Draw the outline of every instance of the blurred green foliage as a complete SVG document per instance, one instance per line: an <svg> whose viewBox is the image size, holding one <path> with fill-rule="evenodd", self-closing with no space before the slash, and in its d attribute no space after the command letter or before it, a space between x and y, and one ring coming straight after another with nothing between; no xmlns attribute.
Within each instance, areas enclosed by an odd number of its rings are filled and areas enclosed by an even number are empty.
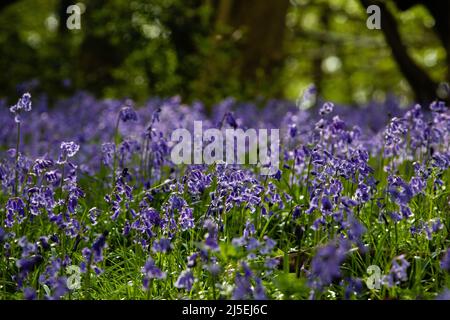
<svg viewBox="0 0 450 320"><path fill-rule="evenodd" d="M130 97L140 102L151 96L169 96L179 94L187 101L200 100L211 103L232 95L240 99L253 99L258 96L294 99L310 83L316 83L322 96L326 99L349 104L364 103L371 99L383 99L389 91L400 96L407 102L412 99L411 90L398 69L380 30L366 29L367 14L357 0L291 0L287 11L283 50L283 61L280 71L272 77L264 79L264 84L243 80L239 72L239 41L246 33L228 26L216 26L218 0L136 0L84 1L84 12L81 17L81 30L66 30L65 25L68 15L64 11L65 1L47 0L22 0L5 7L0 13L0 96L15 97L21 89L33 87L36 92L47 92L52 99L68 95L79 89L87 90L104 97ZM445 53L432 29L434 22L432 16L422 7L418 6L402 13L391 6L401 27L401 34L412 56L437 81L444 78L447 69Z"/></svg>
<svg viewBox="0 0 450 320"><path fill-rule="evenodd" d="M355 103L362 104L372 99L383 100L388 92L394 93L403 99L405 103L414 99L411 90L392 57L390 47L386 44L381 30L369 30L366 26L367 13L357 0L337 0L333 1L317 0L292 0L293 5L287 16L287 27L289 31L287 39L287 58L283 80L285 84L285 96L292 98L298 94L299 90L314 80L314 59L320 58L321 86L321 95L326 99L346 103ZM433 18L421 5L400 13L394 6L390 6L399 22L400 30L404 42L418 65L422 66L437 81L444 79L447 68L444 50L432 29L434 22ZM326 23L320 20L323 15L325 16Z"/></svg>

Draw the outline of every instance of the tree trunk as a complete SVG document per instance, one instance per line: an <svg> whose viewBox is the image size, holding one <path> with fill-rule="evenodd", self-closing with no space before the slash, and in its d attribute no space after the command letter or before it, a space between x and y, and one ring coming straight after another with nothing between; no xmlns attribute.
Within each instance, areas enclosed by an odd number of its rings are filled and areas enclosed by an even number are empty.
<svg viewBox="0 0 450 320"><path fill-rule="evenodd" d="M216 8L217 12L216 17L216 30L225 25L231 28L231 35L238 38L237 43L237 47L239 54L236 64L239 66L239 79L243 86L249 84L258 86L257 92L264 92L269 82L273 82L276 71L283 61L284 56L283 43L285 27L285 21L287 10L289 6L289 0L221 0Z"/></svg>
<svg viewBox="0 0 450 320"><path fill-rule="evenodd" d="M259 71L270 77L274 68L278 66L282 60L283 56L283 42L285 26L285 20L286 14L289 4L289 0L254 0L238 1L234 0L232 7L232 13L230 21L231 25L244 31L244 40L241 47L242 57L242 77L245 79L254 79Z"/></svg>

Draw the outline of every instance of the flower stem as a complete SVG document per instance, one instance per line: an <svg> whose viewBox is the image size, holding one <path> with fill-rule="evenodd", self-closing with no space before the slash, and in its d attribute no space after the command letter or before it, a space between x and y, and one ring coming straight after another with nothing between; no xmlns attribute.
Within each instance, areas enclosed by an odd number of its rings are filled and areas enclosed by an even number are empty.
<svg viewBox="0 0 450 320"><path fill-rule="evenodd" d="M152 300L152 295L153 283L153 279L150 279L149 282L149 287L147 291L147 300Z"/></svg>
<svg viewBox="0 0 450 320"><path fill-rule="evenodd" d="M113 169L112 188L114 188L115 181L116 179L117 161L117 152L119 136L119 130L120 118L120 114L117 119L115 128L114 137L114 152Z"/></svg>
<svg viewBox="0 0 450 320"><path fill-rule="evenodd" d="M17 131L16 154L15 155L15 178L14 193L16 197L18 196L18 192L19 188L18 183L19 185L18 163L19 157L19 152L21 133L21 126L20 122L18 122Z"/></svg>

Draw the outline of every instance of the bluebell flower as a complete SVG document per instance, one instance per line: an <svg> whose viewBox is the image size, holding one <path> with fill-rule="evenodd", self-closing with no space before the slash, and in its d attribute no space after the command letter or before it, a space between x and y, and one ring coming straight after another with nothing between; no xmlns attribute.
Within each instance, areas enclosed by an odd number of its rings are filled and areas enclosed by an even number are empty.
<svg viewBox="0 0 450 320"><path fill-rule="evenodd" d="M292 218L295 220L299 218L300 216L302 211L301 210L300 206L295 206L292 214Z"/></svg>
<svg viewBox="0 0 450 320"><path fill-rule="evenodd" d="M400 205L400 211L402 215L405 219L407 219L413 216L413 214L411 210L408 206L404 205Z"/></svg>
<svg viewBox="0 0 450 320"><path fill-rule="evenodd" d="M6 238L7 234L4 229L0 226L0 244L3 243Z"/></svg>
<svg viewBox="0 0 450 320"><path fill-rule="evenodd" d="M400 284L400 282L403 282L408 280L407 270L410 265L410 263L405 259L405 255L401 255L396 257L392 260L392 265L390 271L390 273L382 278L382 283L388 286L389 287Z"/></svg>
<svg viewBox="0 0 450 320"><path fill-rule="evenodd" d="M362 183L360 183L355 193L356 199L360 202L358 203L363 204L369 201L370 199L370 189L366 184Z"/></svg>
<svg viewBox="0 0 450 320"><path fill-rule="evenodd" d="M315 196L313 196L309 204L309 208L304 212L309 215L310 214L314 212L318 207L318 205L319 197Z"/></svg>
<svg viewBox="0 0 450 320"><path fill-rule="evenodd" d="M151 118L151 124L153 124L157 122L160 122L160 115L162 110L161 108L158 108L154 111L153 112Z"/></svg>
<svg viewBox="0 0 450 320"><path fill-rule="evenodd" d="M314 220L313 225L312 224L311 229L315 231L319 230L321 226L325 226L326 225L326 221L324 217L323 216Z"/></svg>
<svg viewBox="0 0 450 320"><path fill-rule="evenodd" d="M106 142L108 143L103 143L101 146L102 160L103 164L107 166L111 166L112 164L113 159L116 147L114 143L112 143Z"/></svg>
<svg viewBox="0 0 450 320"><path fill-rule="evenodd" d="M56 283L58 277L62 266L61 259L59 258L52 257L49 264L46 267L44 272L39 275L39 283L45 285L49 287L53 287Z"/></svg>
<svg viewBox="0 0 450 320"><path fill-rule="evenodd" d="M54 161L50 159L38 158L37 160L36 158L34 165L33 164L33 169L34 173L38 175L42 174L42 172L50 168L54 165Z"/></svg>
<svg viewBox="0 0 450 320"><path fill-rule="evenodd" d="M358 202L350 198L344 196L342 197L341 198L341 202L346 208L350 208L358 205ZM361 199L364 200L366 199Z"/></svg>
<svg viewBox="0 0 450 320"><path fill-rule="evenodd" d="M208 229L207 230L205 242L205 246L211 249L212 250L217 250L219 249L218 242L218 228L217 224L211 219L209 218L205 220L204 224L204 228Z"/></svg>
<svg viewBox="0 0 450 320"><path fill-rule="evenodd" d="M446 252L441 261L440 260L440 265L441 269L446 271L450 272L450 247Z"/></svg>
<svg viewBox="0 0 450 320"><path fill-rule="evenodd" d="M194 277L192 271L188 269L189 270L184 270L179 276L175 283L175 287L178 288L183 288L187 291L191 291L192 287L194 283Z"/></svg>
<svg viewBox="0 0 450 320"><path fill-rule="evenodd" d="M243 262L241 265L244 270L244 274L239 273L239 271L236 275L235 280L235 287L233 291L232 299L235 300L240 300L251 299L253 294L253 292L251 280L253 276L252 272L251 271L248 267L246 263Z"/></svg>
<svg viewBox="0 0 450 320"><path fill-rule="evenodd" d="M24 93L21 98L19 98L18 102L14 105L10 107L10 112L12 112L15 116L15 122L17 123L21 123L20 114L23 111L27 112L31 111L32 107L31 97L30 93Z"/></svg>
<svg viewBox="0 0 450 320"><path fill-rule="evenodd" d="M311 264L310 277L309 282L312 287L319 290L341 277L341 272L340 267L346 258L349 247L349 243L343 240L337 243L334 241L318 250L316 254L313 258Z"/></svg>
<svg viewBox="0 0 450 320"><path fill-rule="evenodd" d="M265 255L270 254L273 250L276 244L276 241L272 239L267 236L264 236L265 243L264 244L261 248L260 251L261 254Z"/></svg>
<svg viewBox="0 0 450 320"><path fill-rule="evenodd" d="M11 227L16 223L20 224L24 221L25 217L25 205L24 201L20 198L9 198L6 204L6 216L5 223L7 227Z"/></svg>
<svg viewBox="0 0 450 320"><path fill-rule="evenodd" d="M282 171L278 169L276 173L275 173L273 177L278 181L280 181L280 180L282 176Z"/></svg>
<svg viewBox="0 0 450 320"><path fill-rule="evenodd" d="M235 129L238 127L237 123L232 113L231 112L227 112L224 117L226 121L226 123L230 126Z"/></svg>
<svg viewBox="0 0 450 320"><path fill-rule="evenodd" d="M172 245L170 239L164 238L162 238L158 240L154 240L152 249L154 252L158 252L165 253L171 250L172 249Z"/></svg>
<svg viewBox="0 0 450 320"><path fill-rule="evenodd" d="M36 290L30 287L25 287L23 291L24 299L27 300L36 300L37 298Z"/></svg>
<svg viewBox="0 0 450 320"><path fill-rule="evenodd" d="M274 269L279 265L280 261L278 259L269 257L265 259L265 261L264 265L267 269L272 270Z"/></svg>
<svg viewBox="0 0 450 320"><path fill-rule="evenodd" d="M50 246L48 242L48 237L44 236L40 236L42 237L39 237L39 241L41 246L43 250L47 250L50 249ZM0 242L1 244L1 240L0 238ZM1 234L0 236L1 239ZM1 229L0 232L1 233Z"/></svg>
<svg viewBox="0 0 450 320"><path fill-rule="evenodd" d="M450 291L447 287L444 291L439 294L436 298L436 300L450 300Z"/></svg>
<svg viewBox="0 0 450 320"><path fill-rule="evenodd" d="M34 255L30 257L25 257L18 260L17 259L16 265L21 273L26 274L30 272L31 271L43 261L43 257L40 255Z"/></svg>
<svg viewBox="0 0 450 320"><path fill-rule="evenodd" d="M437 218L431 221L431 231L434 233L438 232L438 231L443 229L444 227L444 226L440 218Z"/></svg>
<svg viewBox="0 0 450 320"><path fill-rule="evenodd" d="M97 223L97 219L99 216L101 212L97 207L92 207L88 212L90 221L92 226L95 226Z"/></svg>
<svg viewBox="0 0 450 320"><path fill-rule="evenodd" d="M256 233L255 227L254 224L249 221L247 221L245 227L243 231L243 236L244 238L248 238Z"/></svg>
<svg viewBox="0 0 450 320"><path fill-rule="evenodd" d="M187 265L189 268L193 268L195 267L197 262L197 257L198 259L199 255L198 253L194 253L189 256L188 257L187 261Z"/></svg>
<svg viewBox="0 0 450 320"><path fill-rule="evenodd" d="M401 214L397 212L390 212L389 214L392 219L394 222L398 222L402 220L403 218Z"/></svg>
<svg viewBox="0 0 450 320"><path fill-rule="evenodd" d="M438 168L441 170L445 170L450 167L450 155L448 154L434 153L432 157L432 159L431 163L433 167Z"/></svg>
<svg viewBox="0 0 450 320"><path fill-rule="evenodd" d="M253 294L255 300L266 300L267 298L265 291L265 289L260 278L255 278L255 286Z"/></svg>
<svg viewBox="0 0 450 320"><path fill-rule="evenodd" d="M438 113L446 111L447 108L445 102L443 101L435 101L430 104L430 110L432 110L434 112L438 112Z"/></svg>
<svg viewBox="0 0 450 320"><path fill-rule="evenodd" d="M166 277L166 273L161 271L155 264L155 261L150 257L149 257L141 271L144 275L143 284L144 289L148 290L149 288L149 284L150 280L155 279L163 279Z"/></svg>
<svg viewBox="0 0 450 320"><path fill-rule="evenodd" d="M413 195L415 195L421 193L422 193L426 186L426 180L420 177L412 177L410 183Z"/></svg>
<svg viewBox="0 0 450 320"><path fill-rule="evenodd" d="M361 279L352 277L345 280L347 280L347 285L345 286L345 290L344 297L346 300L350 299L352 295L361 293L363 289L363 285Z"/></svg>
<svg viewBox="0 0 450 320"><path fill-rule="evenodd" d="M334 108L334 104L330 102L327 102L323 104L323 105L320 109L319 113L320 115L324 115L328 114L332 112Z"/></svg>
<svg viewBox="0 0 450 320"><path fill-rule="evenodd" d="M80 147L79 145L72 141L68 142L62 142L61 144L61 148L65 154L69 157L73 157L78 151Z"/></svg>
<svg viewBox="0 0 450 320"><path fill-rule="evenodd" d="M247 244L247 239L244 237L236 237L238 238L233 238L232 241L232 245L235 247L241 247L245 246L246 242Z"/></svg>
<svg viewBox="0 0 450 320"><path fill-rule="evenodd" d="M291 138L293 138L297 135L298 131L296 124L290 124L289 127L289 134Z"/></svg>
<svg viewBox="0 0 450 320"><path fill-rule="evenodd" d="M352 214L350 214L347 221L346 225L347 229L348 239L357 243L359 243L361 240L362 235L366 232L366 229L363 224L356 219Z"/></svg>
<svg viewBox="0 0 450 320"><path fill-rule="evenodd" d="M84 247L81 252L83 257L85 261L83 262L81 266L82 272L86 272L87 268L87 265L91 263L92 252L90 248Z"/></svg>
<svg viewBox="0 0 450 320"><path fill-rule="evenodd" d="M20 247L22 250L22 257L26 257L31 255L37 252L38 247L36 243L32 242L30 242L27 240L27 236L22 236L24 237L19 238L17 243Z"/></svg>
<svg viewBox="0 0 450 320"><path fill-rule="evenodd" d="M60 180L61 176L59 172L56 170L50 170L44 173L46 174L44 175L48 183L49 182L51 184L55 183Z"/></svg>
<svg viewBox="0 0 450 320"><path fill-rule="evenodd" d="M399 204L404 205L408 204L414 194L409 184L399 177L393 177L391 176L387 178L389 183L388 187L388 191L394 201Z"/></svg>
<svg viewBox="0 0 450 320"><path fill-rule="evenodd" d="M189 207L186 206L181 209L181 210L179 218L179 222L182 230L184 231L194 228L194 224L193 209Z"/></svg>
<svg viewBox="0 0 450 320"><path fill-rule="evenodd" d="M321 200L322 206L322 208L321 206L323 212L327 213L333 210L333 206L329 198L325 196L323 196Z"/></svg>
<svg viewBox="0 0 450 320"><path fill-rule="evenodd" d="M247 250L250 251L255 250L259 248L261 244L260 243L258 240L252 237L250 237L247 242Z"/></svg>
<svg viewBox="0 0 450 320"><path fill-rule="evenodd" d="M59 244L59 239L58 235L54 234L50 236L50 240L55 243L58 244Z"/></svg>
<svg viewBox="0 0 450 320"><path fill-rule="evenodd" d="M135 122L138 121L138 116L135 110L130 106L126 106L122 108L121 109L119 115L121 121L126 122L131 121Z"/></svg>
<svg viewBox="0 0 450 320"><path fill-rule="evenodd" d="M211 185L212 181L212 175L202 171L202 170L194 168L194 169L189 170L189 171L185 177L187 186L188 186L188 192L193 195L197 195L201 194ZM212 197L214 197L214 194L212 194Z"/></svg>
<svg viewBox="0 0 450 320"><path fill-rule="evenodd" d="M103 250L106 246L106 237L107 233L106 232L102 234L94 241L92 248L92 251L94 255L93 258L94 258L94 262L99 262L103 260Z"/></svg>
<svg viewBox="0 0 450 320"><path fill-rule="evenodd" d="M221 267L219 263L218 264L217 259L216 257L212 257L210 263L206 265L206 269L211 273L211 275L215 277L219 275L221 271Z"/></svg>
<svg viewBox="0 0 450 320"><path fill-rule="evenodd" d="M52 300L58 300L62 297L67 293L69 292L69 289L67 285L67 278L65 277L58 277L52 288L52 294L49 296L47 296L47 299Z"/></svg>

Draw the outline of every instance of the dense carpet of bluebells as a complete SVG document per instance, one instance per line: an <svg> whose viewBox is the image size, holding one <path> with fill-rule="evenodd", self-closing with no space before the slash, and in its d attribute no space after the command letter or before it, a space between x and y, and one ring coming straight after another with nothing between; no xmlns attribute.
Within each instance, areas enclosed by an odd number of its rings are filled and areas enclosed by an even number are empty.
<svg viewBox="0 0 450 320"><path fill-rule="evenodd" d="M356 110L337 107L330 103L320 104L320 110L305 111L287 102L271 101L259 106L226 100L207 111L200 102L186 106L178 98L154 99L142 106L134 106L132 101L98 100L87 94L80 93L49 108L45 99L24 94L14 106L0 102L0 297L10 299L401 299L433 299L450 297L450 276L450 218L450 113L444 103L433 103L428 109L417 105L405 111L391 101ZM170 160L172 130L179 128L192 128L194 120L202 120L204 127L225 128L281 128L281 166L274 176L261 176L255 166L220 163L213 165L173 165Z"/></svg>

